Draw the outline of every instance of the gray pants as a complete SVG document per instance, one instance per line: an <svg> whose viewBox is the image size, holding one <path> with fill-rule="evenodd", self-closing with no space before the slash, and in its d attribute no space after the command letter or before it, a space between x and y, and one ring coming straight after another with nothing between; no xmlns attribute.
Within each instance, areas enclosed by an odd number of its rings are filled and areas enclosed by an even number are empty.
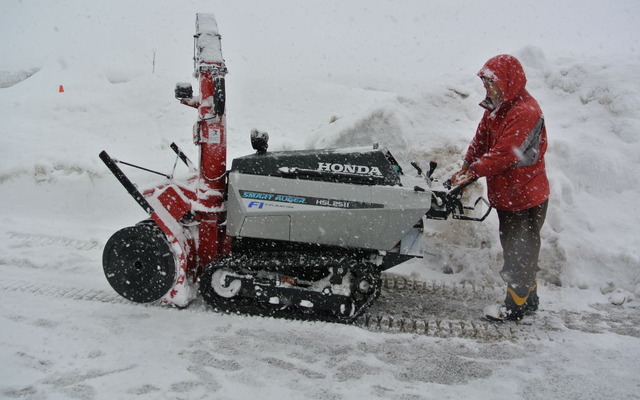
<svg viewBox="0 0 640 400"><path fill-rule="evenodd" d="M548 200L539 205L522 211L511 211L497 210L499 221L499 233L504 256L504 266L500 273L505 282L517 287L532 287L536 281L536 275L539 270L538 259L541 245L540 232L546 217Z"/></svg>

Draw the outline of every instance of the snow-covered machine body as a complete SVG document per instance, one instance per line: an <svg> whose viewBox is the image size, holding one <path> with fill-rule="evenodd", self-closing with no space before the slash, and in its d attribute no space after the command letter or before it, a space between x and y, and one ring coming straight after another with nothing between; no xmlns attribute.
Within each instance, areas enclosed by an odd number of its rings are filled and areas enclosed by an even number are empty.
<svg viewBox="0 0 640 400"><path fill-rule="evenodd" d="M196 18L195 53L195 76L199 79L200 95L194 96L190 84L179 83L174 93L181 103L198 109L198 118L193 129L194 144L199 147L198 164L193 163L174 143L170 146L194 175L185 182L177 182L171 174L167 183L141 191L130 181L117 164L134 165L113 159L103 150L100 157L135 200L149 215L149 219L116 232L108 241L103 252L103 266L108 282L123 297L136 302L160 302L185 308L199 293L216 310L274 316L349 321L359 316L381 294L381 272L419 254L423 219L468 218L460 201L463 184L448 190L431 190L430 185L435 162L424 176L424 185L412 187L402 186L402 168L387 149L376 145L364 148L268 152L268 134L257 131L251 132L251 142L257 153L234 159L230 170L226 168L225 67L215 18L210 14L198 14Z"/></svg>
<svg viewBox="0 0 640 400"><path fill-rule="evenodd" d="M388 158L391 154L385 149L368 149L297 151L257 154L235 159L228 177L227 234L234 237L248 237L354 248L390 251L397 245L399 240L430 210L431 194L427 192L419 192L399 186L400 178Z"/></svg>

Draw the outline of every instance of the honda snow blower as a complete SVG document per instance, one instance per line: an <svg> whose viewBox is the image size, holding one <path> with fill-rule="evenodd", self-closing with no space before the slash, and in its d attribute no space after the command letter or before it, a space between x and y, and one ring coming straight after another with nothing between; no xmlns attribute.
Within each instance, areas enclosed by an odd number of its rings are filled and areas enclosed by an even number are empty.
<svg viewBox="0 0 640 400"><path fill-rule="evenodd" d="M230 170L226 169L225 63L222 56L220 36L214 15L198 13L196 17L195 54L195 75L199 81L200 95L194 97L190 84L179 83L174 93L181 103L198 109L198 118L193 128L193 140L199 151L199 162L196 167L174 142L170 148L194 175L182 183L171 178L166 184L140 191L117 165L137 166L110 157L104 150L100 158L149 217L136 225L119 230L106 243L103 255L104 274L116 293L134 302L154 302L185 307L200 293L206 302L219 311L279 317L342 321L352 321L364 312L381 293L381 272L419 255L423 218L484 220L491 208L480 218L466 216L465 211L476 207L464 207L461 202L462 192L469 181L446 190L431 190L431 183L436 164L432 162L429 171L423 174L419 165L412 163L424 180L423 186L409 188L402 185L402 169L388 150L382 147L268 152L268 134L253 130L249 139L257 153L234 159Z"/></svg>

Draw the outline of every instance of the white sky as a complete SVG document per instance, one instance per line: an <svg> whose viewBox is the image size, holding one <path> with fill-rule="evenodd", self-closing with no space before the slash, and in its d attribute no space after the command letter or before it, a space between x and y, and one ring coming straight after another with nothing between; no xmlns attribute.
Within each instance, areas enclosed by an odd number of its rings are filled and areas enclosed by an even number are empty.
<svg viewBox="0 0 640 400"><path fill-rule="evenodd" d="M638 58L640 2L632 0L591 0L567 1L545 0L521 4L511 1L408 1L355 0L279 1L150 1L63 1L31 0L28 7L19 0L3 0L0 18L0 70L9 70L43 65L48 62L60 62L66 66L92 67L99 71L144 72L151 69L153 49L157 50L156 70L179 74L190 69L191 45L195 12L212 12L216 15L223 37L223 49L230 71L264 69L266 75L288 74L376 86L377 81L389 79L398 74L420 81L449 72L475 73L484 61L495 54L513 52L529 45L539 47L548 56L573 56L618 54ZM512 16L519 13L522 17L516 20Z"/></svg>

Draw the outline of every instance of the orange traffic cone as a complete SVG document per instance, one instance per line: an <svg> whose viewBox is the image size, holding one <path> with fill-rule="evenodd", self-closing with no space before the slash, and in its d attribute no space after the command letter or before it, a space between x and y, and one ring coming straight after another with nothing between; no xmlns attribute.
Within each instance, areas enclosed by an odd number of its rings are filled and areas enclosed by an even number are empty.
<svg viewBox="0 0 640 400"><path fill-rule="evenodd" d="M63 93L64 91L64 87L63 85L59 85L59 93Z"/></svg>

